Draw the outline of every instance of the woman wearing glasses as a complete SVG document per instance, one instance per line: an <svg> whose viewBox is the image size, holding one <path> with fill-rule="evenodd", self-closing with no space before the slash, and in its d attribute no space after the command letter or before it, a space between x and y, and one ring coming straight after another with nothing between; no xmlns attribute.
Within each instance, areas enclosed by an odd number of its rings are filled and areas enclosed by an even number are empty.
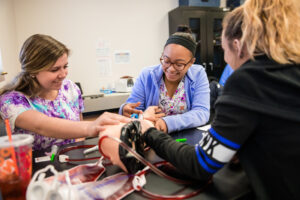
<svg viewBox="0 0 300 200"><path fill-rule="evenodd" d="M199 65L194 65L195 59L196 43L192 35L187 32L177 32L169 37L164 47L164 50L160 59L160 64L155 66L145 68L141 73L137 79L131 94L126 103L121 106L119 113L129 117L133 113L141 113L150 106L156 106L156 115L152 120L155 124L156 128L167 133L177 131L188 128L196 127L207 123L209 116L209 108L210 110L209 97L210 93L209 88L209 84L206 73L203 67Z"/></svg>

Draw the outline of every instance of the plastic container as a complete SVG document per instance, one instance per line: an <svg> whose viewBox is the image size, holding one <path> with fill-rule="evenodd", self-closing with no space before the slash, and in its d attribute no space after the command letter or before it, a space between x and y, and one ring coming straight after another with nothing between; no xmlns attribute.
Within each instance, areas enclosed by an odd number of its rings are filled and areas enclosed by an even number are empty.
<svg viewBox="0 0 300 200"><path fill-rule="evenodd" d="M33 136L25 134L17 134L12 136L12 143L9 142L8 136L4 136L0 137L0 186L3 199L7 200L11 199L18 200L25 199L26 190L29 183L31 179L32 171L32 150Z"/></svg>
<svg viewBox="0 0 300 200"><path fill-rule="evenodd" d="M109 94L113 93L113 91L109 89L101 89L100 92L105 94Z"/></svg>

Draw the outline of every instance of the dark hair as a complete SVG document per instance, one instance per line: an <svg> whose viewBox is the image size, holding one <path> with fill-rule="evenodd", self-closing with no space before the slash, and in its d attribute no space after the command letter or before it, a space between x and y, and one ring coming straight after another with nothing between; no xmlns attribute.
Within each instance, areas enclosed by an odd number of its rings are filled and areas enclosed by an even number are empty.
<svg viewBox="0 0 300 200"><path fill-rule="evenodd" d="M180 25L177 27L177 31L175 32L181 32L190 33L191 35L192 31L191 28L186 25Z"/></svg>
<svg viewBox="0 0 300 200"><path fill-rule="evenodd" d="M184 25L179 25L176 32L169 37L164 47L165 47L169 44L178 44L185 47L186 48L192 53L192 56L194 56L196 51L197 44L192 34L191 34L192 32L190 28L188 26Z"/></svg>

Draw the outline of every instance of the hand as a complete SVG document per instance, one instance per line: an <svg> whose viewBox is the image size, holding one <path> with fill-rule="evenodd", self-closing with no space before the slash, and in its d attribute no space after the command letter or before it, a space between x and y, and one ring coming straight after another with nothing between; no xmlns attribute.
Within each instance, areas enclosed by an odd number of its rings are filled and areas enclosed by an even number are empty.
<svg viewBox="0 0 300 200"><path fill-rule="evenodd" d="M108 112L104 112L103 114L98 117L95 121L96 121L101 125L115 125L121 123L119 122L126 123L127 123L131 121L131 119L118 114Z"/></svg>
<svg viewBox="0 0 300 200"><path fill-rule="evenodd" d="M161 107L160 109L158 106L150 106L144 111L143 116L143 118L146 119L155 123L159 118L160 120L160 118L165 116L165 113L162 113Z"/></svg>
<svg viewBox="0 0 300 200"><path fill-rule="evenodd" d="M88 126L88 133L92 134L91 135L91 136L95 136L99 134L100 131L104 131L105 129L104 125L117 125L120 123L127 123L131 121L131 119L118 114L111 113L107 112L106 112L101 115L94 121Z"/></svg>
<svg viewBox="0 0 300 200"><path fill-rule="evenodd" d="M157 120L155 124L155 128L166 133L168 132L168 130L167 126L165 122L162 118L161 118Z"/></svg>
<svg viewBox="0 0 300 200"><path fill-rule="evenodd" d="M145 131L147 131L149 128L154 127L154 125L151 121L145 120L140 120L141 125L142 129L141 131L144 135Z"/></svg>
<svg viewBox="0 0 300 200"><path fill-rule="evenodd" d="M136 102L138 103L130 103L126 104L123 108L123 115L127 117L131 117L131 114L136 113L136 114L140 114L144 113L140 110L134 109L137 107L142 103L140 102Z"/></svg>

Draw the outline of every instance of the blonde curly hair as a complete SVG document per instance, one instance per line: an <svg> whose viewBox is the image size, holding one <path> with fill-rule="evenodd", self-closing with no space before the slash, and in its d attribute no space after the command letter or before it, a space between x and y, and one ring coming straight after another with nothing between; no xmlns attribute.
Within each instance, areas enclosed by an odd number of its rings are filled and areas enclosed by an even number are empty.
<svg viewBox="0 0 300 200"><path fill-rule="evenodd" d="M300 63L300 0L247 0L243 5L230 12L224 19L223 24L225 36L228 40L236 39L240 39L241 43L245 45L251 58L254 59L254 56L265 54L270 58L281 64L285 64Z"/></svg>

